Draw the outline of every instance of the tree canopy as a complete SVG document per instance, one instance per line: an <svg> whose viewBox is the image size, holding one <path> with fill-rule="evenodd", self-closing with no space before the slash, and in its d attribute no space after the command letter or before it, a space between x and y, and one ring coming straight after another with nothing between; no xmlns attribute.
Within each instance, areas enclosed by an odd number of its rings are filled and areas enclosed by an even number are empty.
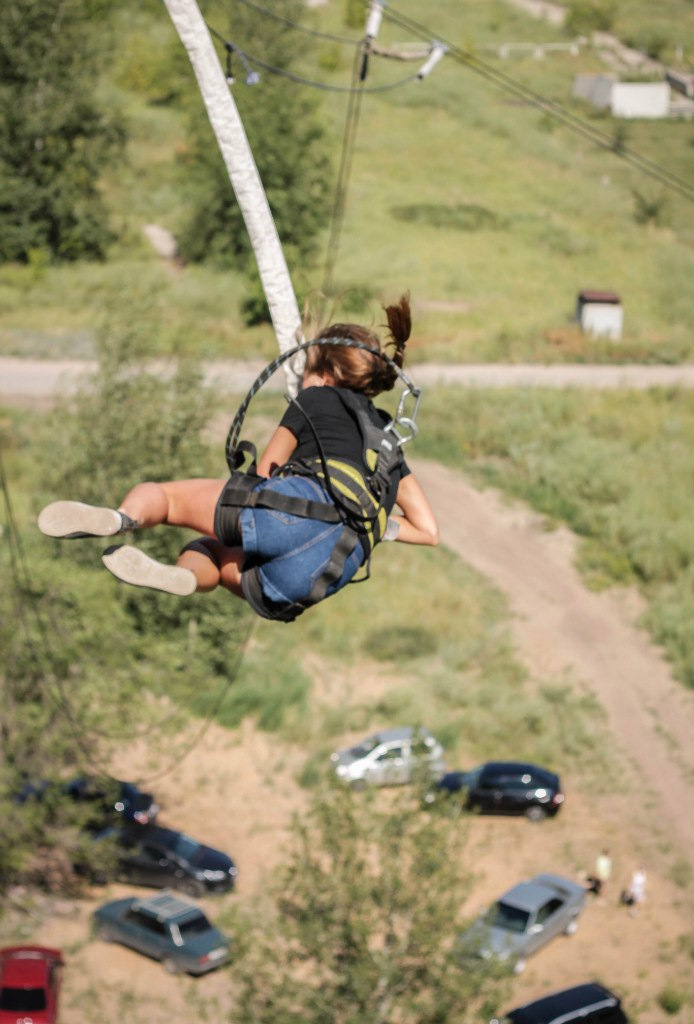
<svg viewBox="0 0 694 1024"><path fill-rule="evenodd" d="M99 175L123 143L123 129L118 116L101 105L95 95L104 54L108 52L108 4L103 0L15 0L4 8L0 24L0 260L28 261L33 250L46 250L51 257L68 260L103 257L111 237L106 209L98 188Z"/></svg>

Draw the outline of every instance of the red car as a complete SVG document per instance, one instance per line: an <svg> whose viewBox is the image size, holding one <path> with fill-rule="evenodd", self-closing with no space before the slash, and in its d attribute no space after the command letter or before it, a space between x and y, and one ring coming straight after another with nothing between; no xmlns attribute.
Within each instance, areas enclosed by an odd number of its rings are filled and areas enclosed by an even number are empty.
<svg viewBox="0 0 694 1024"><path fill-rule="evenodd" d="M36 946L17 946L0 949L0 1024L56 1024L58 997L60 982L60 969L64 963L60 950Z"/></svg>

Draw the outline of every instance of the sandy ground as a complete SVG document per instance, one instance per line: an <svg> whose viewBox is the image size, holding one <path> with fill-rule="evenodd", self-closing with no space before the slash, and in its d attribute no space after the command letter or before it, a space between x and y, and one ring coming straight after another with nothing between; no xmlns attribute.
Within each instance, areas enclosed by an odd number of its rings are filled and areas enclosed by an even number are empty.
<svg viewBox="0 0 694 1024"><path fill-rule="evenodd" d="M559 939L538 954L513 984L511 1004L596 977L619 992L640 1024L659 1024L667 1019L687 1024L692 1020L692 960L681 944L692 944L692 892L673 878L691 858L694 829L694 753L690 740L694 718L694 698L673 682L666 662L633 623L639 603L614 594L595 595L584 589L571 563L574 540L567 530L547 532L541 519L520 504L508 504L494 491L477 492L461 474L424 462L416 468L440 516L443 543L490 578L509 596L519 654L537 676L558 673L593 692L605 708L619 775L596 797L579 780L564 778L567 802L557 819L536 826L522 819L472 818L465 867L475 871L476 881L467 911L472 914L517 880L547 869L580 879L604 845L612 850L615 877L604 899L590 901L576 936ZM231 853L241 869L237 894L202 901L212 918L230 901L244 902L264 887L268 875L281 859L292 814L301 812L305 797L295 780L308 752L281 743L248 724L233 733L212 725L200 746L172 773L153 786L162 806L161 819ZM134 890L115 885L77 903L59 902L44 920L26 921L25 938L60 945L67 953L63 1021L78 1024L93 1022L181 1022L197 1019L227 1019L233 1007L233 972L221 970L200 980L168 977L159 965L121 947L106 945L89 937L89 913L99 902ZM396 682L375 669L322 683L316 669L315 698L328 704L348 689L356 702ZM617 897L637 864L643 862L648 870L648 899L638 917L629 917ZM152 751L134 743L112 765L115 774L134 776L151 772ZM666 1016L656 997L667 983L690 991L689 1004L674 1018Z"/></svg>

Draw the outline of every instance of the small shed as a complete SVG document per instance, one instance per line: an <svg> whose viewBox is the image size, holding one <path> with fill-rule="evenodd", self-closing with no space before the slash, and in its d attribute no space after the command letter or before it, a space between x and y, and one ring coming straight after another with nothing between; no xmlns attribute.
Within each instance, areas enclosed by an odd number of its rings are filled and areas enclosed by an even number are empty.
<svg viewBox="0 0 694 1024"><path fill-rule="evenodd" d="M620 297L615 292L590 289L584 289L579 294L577 300L576 318L582 330L596 337L602 337L611 340L620 340L622 336L623 320L623 310Z"/></svg>

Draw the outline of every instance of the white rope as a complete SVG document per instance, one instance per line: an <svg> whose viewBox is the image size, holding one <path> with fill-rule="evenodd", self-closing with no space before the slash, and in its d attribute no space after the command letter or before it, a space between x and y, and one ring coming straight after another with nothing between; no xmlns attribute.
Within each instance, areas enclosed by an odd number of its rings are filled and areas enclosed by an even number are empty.
<svg viewBox="0 0 694 1024"><path fill-rule="evenodd" d="M163 0L191 61L212 127L218 143L250 238L280 351L284 353L304 340L301 333L301 318L286 262L262 183L237 109L206 25L195 0ZM303 364L288 361L284 363L289 396L295 397Z"/></svg>

